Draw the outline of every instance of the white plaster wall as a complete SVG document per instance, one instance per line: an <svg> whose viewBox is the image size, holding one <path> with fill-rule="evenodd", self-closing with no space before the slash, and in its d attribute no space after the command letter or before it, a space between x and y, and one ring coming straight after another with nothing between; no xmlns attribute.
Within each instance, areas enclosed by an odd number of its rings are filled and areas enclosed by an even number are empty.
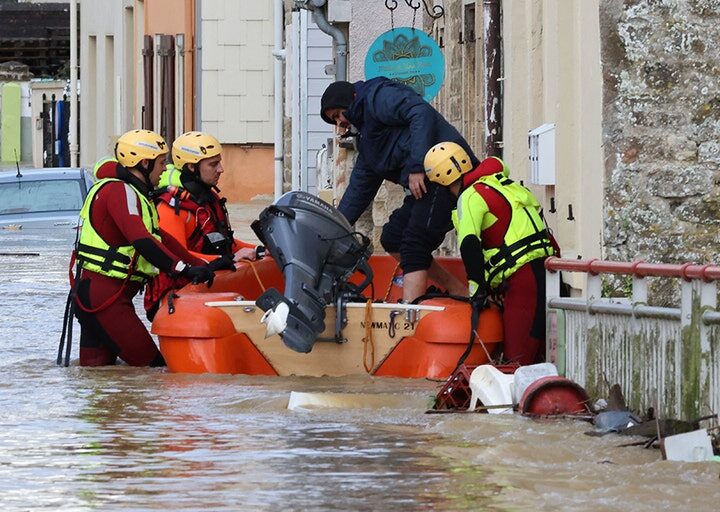
<svg viewBox="0 0 720 512"><path fill-rule="evenodd" d="M255 143L273 143L273 58L271 53L273 44L273 10L271 1L243 1L203 0L201 11L202 63L201 129L217 135L222 143L250 144Z"/></svg>
<svg viewBox="0 0 720 512"><path fill-rule="evenodd" d="M85 0L80 2L79 22L81 31L80 42L80 165L91 167L98 158L111 154L117 137L132 127L133 120L122 114L126 111L122 92L133 87L128 78L133 72L126 69L126 62L132 62L132 59L126 59L123 24L125 19L125 8L134 6L132 0ZM96 40L93 62L91 64L89 44L91 36ZM110 47L108 37L113 37L111 56L108 60Z"/></svg>
<svg viewBox="0 0 720 512"><path fill-rule="evenodd" d="M529 183L528 146L528 131L545 123L556 123L557 186L531 187L544 204L546 217L562 248L564 257L598 258L602 256L601 245L603 189L602 116L602 89L598 0L585 0L581 2L568 2L561 0L543 0L534 2L503 2L504 79L504 156L515 177ZM550 213L550 197L555 198L556 212ZM568 207L571 203L575 220L568 220ZM577 288L585 286L578 281L570 283Z"/></svg>
<svg viewBox="0 0 720 512"><path fill-rule="evenodd" d="M331 126L324 122L320 116L320 98L327 87L333 80L333 76L325 74L325 67L332 64L333 60L332 43L332 38L317 28L310 15L307 39L308 52L307 73L307 162L309 191L316 194L317 188L317 167L316 163L318 151L327 143L328 138L333 137L333 131Z"/></svg>

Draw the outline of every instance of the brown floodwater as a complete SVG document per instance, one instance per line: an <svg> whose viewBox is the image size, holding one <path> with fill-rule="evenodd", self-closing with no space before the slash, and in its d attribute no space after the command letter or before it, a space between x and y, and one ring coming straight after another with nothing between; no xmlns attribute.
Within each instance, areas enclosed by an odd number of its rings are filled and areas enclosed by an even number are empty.
<svg viewBox="0 0 720 512"><path fill-rule="evenodd" d="M720 464L663 462L658 451L617 445L638 439L611 435L599 438L583 435L592 425L568 420L538 421L516 416L477 414L425 414L426 406L441 384L429 381L363 377L341 378L276 378L243 376L171 374L162 369L136 369L125 366L84 370L75 364L69 368L56 367L55 360L67 285L67 257L72 239L70 234L27 230L23 232L0 231L0 252L38 252L40 256L0 256L0 287L5 306L0 314L0 504L3 510L381 510L595 510L600 511L717 510L720 499ZM358 402L365 407L287 409L291 391L397 395L389 404Z"/></svg>

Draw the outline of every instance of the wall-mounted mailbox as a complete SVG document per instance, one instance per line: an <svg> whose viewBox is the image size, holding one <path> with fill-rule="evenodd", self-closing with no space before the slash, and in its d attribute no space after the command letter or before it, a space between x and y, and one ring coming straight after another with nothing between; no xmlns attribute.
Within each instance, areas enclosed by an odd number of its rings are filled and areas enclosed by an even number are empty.
<svg viewBox="0 0 720 512"><path fill-rule="evenodd" d="M556 185L556 180L555 123L547 123L529 131L529 150L530 180L533 185Z"/></svg>

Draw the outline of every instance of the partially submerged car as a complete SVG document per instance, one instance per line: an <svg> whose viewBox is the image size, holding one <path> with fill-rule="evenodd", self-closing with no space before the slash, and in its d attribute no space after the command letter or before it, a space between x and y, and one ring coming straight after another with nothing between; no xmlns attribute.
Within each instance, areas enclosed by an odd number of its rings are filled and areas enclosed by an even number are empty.
<svg viewBox="0 0 720 512"><path fill-rule="evenodd" d="M79 213L89 189L94 181L91 172L83 168L47 168L43 169L22 169L18 171L0 171L0 229L48 228L53 227L76 227L78 223Z"/></svg>

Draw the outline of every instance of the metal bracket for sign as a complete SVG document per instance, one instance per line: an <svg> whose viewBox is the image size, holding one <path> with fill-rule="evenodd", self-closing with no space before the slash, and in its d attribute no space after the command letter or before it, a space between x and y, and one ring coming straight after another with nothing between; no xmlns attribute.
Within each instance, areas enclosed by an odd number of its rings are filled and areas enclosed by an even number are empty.
<svg viewBox="0 0 720 512"><path fill-rule="evenodd" d="M406 5L416 11L421 7L421 2L429 16L435 20L444 16L444 9L442 5L438 4L433 4L431 9L426 0L403 0ZM385 7L392 12L398 7L398 0L385 0Z"/></svg>

